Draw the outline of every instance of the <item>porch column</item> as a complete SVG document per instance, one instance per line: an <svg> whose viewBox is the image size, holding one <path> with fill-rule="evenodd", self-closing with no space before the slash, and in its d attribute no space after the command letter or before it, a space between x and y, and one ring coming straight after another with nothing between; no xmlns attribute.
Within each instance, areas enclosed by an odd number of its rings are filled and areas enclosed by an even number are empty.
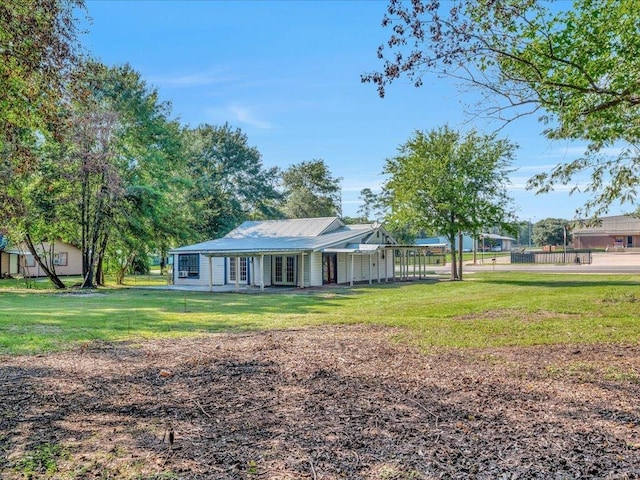
<svg viewBox="0 0 640 480"><path fill-rule="evenodd" d="M209 291L212 292L213 290L213 263L212 258L209 254L208 258L209 272Z"/></svg>
<svg viewBox="0 0 640 480"><path fill-rule="evenodd" d="M239 292L239 287L240 267L240 257L236 256L234 260L235 262L235 290Z"/></svg>
<svg viewBox="0 0 640 480"><path fill-rule="evenodd" d="M380 283L380 251L378 250L376 250L377 260L377 282Z"/></svg>
<svg viewBox="0 0 640 480"><path fill-rule="evenodd" d="M260 258L260 290L264 292L264 255L261 255Z"/></svg>
<svg viewBox="0 0 640 480"><path fill-rule="evenodd" d="M385 283L388 283L389 276L388 275L388 269L389 255L389 251L386 247L383 251L384 266L385 278Z"/></svg>
<svg viewBox="0 0 640 480"><path fill-rule="evenodd" d="M300 281L299 284L300 288L304 288L304 253L301 253L300 257L301 257Z"/></svg>
<svg viewBox="0 0 640 480"><path fill-rule="evenodd" d="M369 283L371 286L372 282L372 255L370 254L368 255L369 259L369 271L368 269Z"/></svg>
<svg viewBox="0 0 640 480"><path fill-rule="evenodd" d="M350 282L350 286L353 286L354 278L354 256L355 256L352 252L351 257L351 263Z"/></svg>

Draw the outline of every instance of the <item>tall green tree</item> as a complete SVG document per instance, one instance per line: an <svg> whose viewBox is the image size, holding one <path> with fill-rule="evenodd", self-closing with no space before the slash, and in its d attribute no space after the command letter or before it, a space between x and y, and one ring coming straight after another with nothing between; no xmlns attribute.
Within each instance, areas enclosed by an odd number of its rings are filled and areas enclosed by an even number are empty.
<svg viewBox="0 0 640 480"><path fill-rule="evenodd" d="M75 64L79 47L76 14L84 11L84 2L80 0L16 0L0 2L0 217L3 227L16 244L25 240L24 219L33 205L29 205L30 199L22 195L30 190L30 180L35 177L37 182L40 157L45 139L58 137L66 119L60 112L59 105L65 100L67 76Z"/></svg>
<svg viewBox="0 0 640 480"><path fill-rule="evenodd" d="M66 77L74 64L79 46L77 40L77 20L74 14L84 10L84 0L14 0L0 3L0 100L0 147L5 154L8 150L19 155L29 134L38 131L54 130L59 123L58 104L64 95Z"/></svg>
<svg viewBox="0 0 640 480"><path fill-rule="evenodd" d="M583 157L560 165L531 179L529 187L541 192L548 191L558 184L573 185L577 174L590 175L590 183L581 189L592 194L581 213L603 214L615 200L634 203L639 182L640 153L637 147L640 136L640 64L636 56L640 48L640 19L636 0L574 0L570 3L532 0L505 0L501 1L457 0L442 3L438 0L391 1L382 25L393 30L388 41L378 49L378 56L385 62L382 70L362 76L363 81L376 83L380 96L384 95L389 83L406 75L419 87L425 75L431 73L445 76L470 86L483 95L481 113L505 121L512 121L527 113L535 113L545 126L544 134L552 139L587 140L588 147ZM616 155L605 155L605 147L614 147L621 152Z"/></svg>
<svg viewBox="0 0 640 480"><path fill-rule="evenodd" d="M341 193L340 184L341 178L332 175L324 160L317 159L292 165L282 173L282 186L284 190L284 201L281 209L287 218L307 218L326 217L340 215L341 211Z"/></svg>
<svg viewBox="0 0 640 480"><path fill-rule="evenodd" d="M137 255L147 255L149 248L160 249L178 233L180 216L178 199L184 165L181 155L182 144L181 131L177 122L171 119L171 108L168 103L160 101L156 90L147 86L139 74L129 66L107 67L95 62L88 62L79 73L77 82L74 86L75 95L72 131L72 148L67 158L76 169L77 175L73 178L80 201L77 216L83 255L84 287L91 287L103 282L103 264L109 244L118 244L123 256L131 261Z"/></svg>
<svg viewBox="0 0 640 480"><path fill-rule="evenodd" d="M569 220L557 218L547 218L536 222L533 226L532 234L532 239L535 245L544 246L552 245L553 246L560 246L570 243L572 238L571 231L571 227L572 223Z"/></svg>
<svg viewBox="0 0 640 480"><path fill-rule="evenodd" d="M373 193L373 192L369 187L361 189L359 198L363 202L361 206L358 210L358 212L364 219L369 220L372 214L376 219L381 216L382 212L382 207L379 195Z"/></svg>
<svg viewBox="0 0 640 480"><path fill-rule="evenodd" d="M201 241L222 236L247 219L279 218L281 215L277 208L281 196L276 188L280 173L277 167L265 168L260 153L256 147L250 146L246 134L226 124L222 126L202 125L185 133L186 156L188 161L187 176L191 182L191 192L188 197L188 208L191 214L190 227L193 241Z"/></svg>
<svg viewBox="0 0 640 480"><path fill-rule="evenodd" d="M463 233L477 235L483 228L498 225L509 228L513 217L510 198L507 193L509 167L515 152L515 145L494 135L481 135L474 131L464 135L445 126L436 130L425 132L419 131L398 149L398 156L386 160L383 174L388 176L383 189L383 198L390 211L387 221L392 229L401 230L405 229L415 233L422 231L434 231L446 236L452 248L451 280L462 280L462 262L457 263L456 239Z"/></svg>
<svg viewBox="0 0 640 480"><path fill-rule="evenodd" d="M36 260L45 266L48 258L40 258L30 245L60 239L81 247L83 267L83 287L91 288L103 282L104 261L110 245L116 245L122 256L132 258L172 236L181 212L174 200L178 196L181 173L181 131L178 124L170 119L170 106L158 100L157 92L147 87L138 73L128 66L110 68L89 60L76 71L69 92L69 102L64 113L69 122L60 139L43 137L36 162L29 176L16 177L12 183L13 200L22 206L23 214L17 223ZM64 288L54 272L43 268L57 287Z"/></svg>

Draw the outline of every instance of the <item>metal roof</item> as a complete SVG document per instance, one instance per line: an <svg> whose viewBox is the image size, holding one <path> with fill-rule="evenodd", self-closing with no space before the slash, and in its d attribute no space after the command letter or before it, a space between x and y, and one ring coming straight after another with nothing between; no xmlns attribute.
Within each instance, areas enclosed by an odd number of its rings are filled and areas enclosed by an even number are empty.
<svg viewBox="0 0 640 480"><path fill-rule="evenodd" d="M366 224L346 225L337 217L327 217L323 218L284 220L252 221L245 222L225 236L221 238L174 249L168 253L193 253L197 252L207 255L217 256L261 253L291 253L309 251L319 251L329 248L344 248L349 243L362 243L374 232L381 227L377 225Z"/></svg>
<svg viewBox="0 0 640 480"><path fill-rule="evenodd" d="M617 215L619 216L600 217L595 225L588 225L581 227L575 228L572 232L573 235L581 236L582 235L625 235L640 234L640 220L639 218L626 215Z"/></svg>

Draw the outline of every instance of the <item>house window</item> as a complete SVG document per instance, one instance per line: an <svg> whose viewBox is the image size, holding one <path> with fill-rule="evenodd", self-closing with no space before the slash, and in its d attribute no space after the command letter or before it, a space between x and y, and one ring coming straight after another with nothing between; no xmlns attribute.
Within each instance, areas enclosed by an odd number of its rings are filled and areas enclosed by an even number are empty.
<svg viewBox="0 0 640 480"><path fill-rule="evenodd" d="M241 282L247 282L247 257L240 257L239 260L240 275L239 280ZM229 279L232 283L236 281L236 258L230 258L229 273Z"/></svg>
<svg viewBox="0 0 640 480"><path fill-rule="evenodd" d="M25 267L35 267L36 265L35 259L33 255L31 254L26 254L24 258Z"/></svg>
<svg viewBox="0 0 640 480"><path fill-rule="evenodd" d="M68 264L68 253L66 252L59 252L54 254L53 264L57 266L67 266Z"/></svg>
<svg viewBox="0 0 640 480"><path fill-rule="evenodd" d="M199 254L181 254L178 258L178 278L199 278Z"/></svg>

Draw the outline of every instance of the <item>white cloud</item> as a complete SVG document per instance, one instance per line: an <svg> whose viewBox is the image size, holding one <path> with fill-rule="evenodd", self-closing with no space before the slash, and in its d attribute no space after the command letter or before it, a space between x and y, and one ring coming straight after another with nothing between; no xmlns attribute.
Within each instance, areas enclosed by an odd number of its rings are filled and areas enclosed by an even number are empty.
<svg viewBox="0 0 640 480"><path fill-rule="evenodd" d="M520 173L531 172L537 173L542 172L549 171L556 167L559 164L544 164L540 165L536 164L537 165L528 165L516 166L515 171Z"/></svg>
<svg viewBox="0 0 640 480"><path fill-rule="evenodd" d="M224 83L234 80L231 76L226 75L221 72L208 72L206 73L182 74L153 76L149 77L149 82L155 85L167 87L172 87L185 88L210 85Z"/></svg>
<svg viewBox="0 0 640 480"><path fill-rule="evenodd" d="M264 130L266 129L270 129L274 126L269 122L263 119L255 112L255 108L249 106L236 104L231 104L218 108L210 108L206 110L207 115L213 123L223 123L227 122L231 124L239 124L253 127Z"/></svg>
<svg viewBox="0 0 640 480"><path fill-rule="evenodd" d="M544 157L551 158L566 158L571 159L584 156L587 150L587 145L576 145L574 146L568 146L554 149L547 155ZM626 149L623 147L616 147L615 146L602 148L599 153L606 156L618 156Z"/></svg>

